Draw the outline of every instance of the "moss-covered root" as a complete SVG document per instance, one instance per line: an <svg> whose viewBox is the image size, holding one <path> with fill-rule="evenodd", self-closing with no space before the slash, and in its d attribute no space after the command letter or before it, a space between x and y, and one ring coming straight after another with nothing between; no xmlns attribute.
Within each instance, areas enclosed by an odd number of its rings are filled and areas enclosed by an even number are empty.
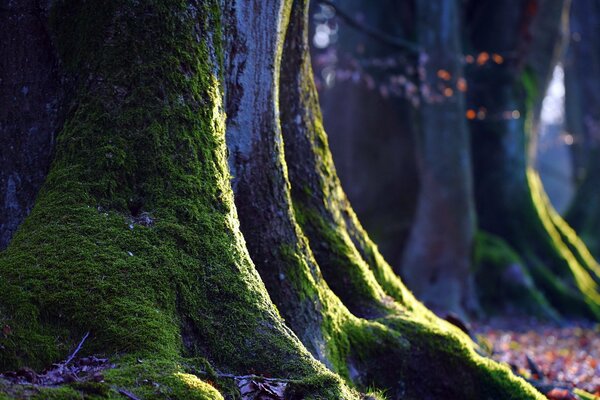
<svg viewBox="0 0 600 400"><path fill-rule="evenodd" d="M559 318L558 313L552 308L543 294L537 288L523 262L516 252L501 238L485 232L481 231L475 235L473 270L479 302L487 314L522 313L555 320Z"/></svg>
<svg viewBox="0 0 600 400"><path fill-rule="evenodd" d="M38 370L66 357L85 331L92 332L81 354L128 354L148 360L175 360L183 355L208 358L215 367L233 374L255 373L291 379L315 379L328 371L316 361L283 323L249 257L238 226L225 155L224 116L220 102L220 15L217 1L118 0L98 3L63 0L53 3L52 29L63 61L74 77L73 102L58 140L55 159L32 212L20 228L8 249L0 254L0 326L9 326L0 337L0 371L28 366ZM315 389L315 393L337 390L340 398L355 397L339 380L328 388Z"/></svg>
<svg viewBox="0 0 600 400"><path fill-rule="evenodd" d="M379 315L397 307L395 300L405 309L418 309L424 313L429 313L404 286L385 261L360 225L343 191L335 169L323 127L308 51L306 20L303 7L307 4L301 1L294 4L286 38L283 57L286 61L282 66L280 92L281 120L287 164L295 213L298 221L309 240L311 248L326 281L334 292L355 315L369 317Z"/></svg>
<svg viewBox="0 0 600 400"><path fill-rule="evenodd" d="M571 290L576 291L585 303L590 314L600 320L600 288L598 282L600 275L600 267L591 255L585 245L563 219L554 210L548 199L538 174L531 168L526 172L534 204L539 218L563 262L566 267L564 271L568 274L567 278L576 285Z"/></svg>
<svg viewBox="0 0 600 400"><path fill-rule="evenodd" d="M469 339L454 327L444 323L435 325L413 316L390 318L382 322L403 336L410 345L404 350L402 377L407 384L398 388L404 391L397 394L404 399L536 399L541 400L545 398L524 380L512 374L509 368L476 354ZM385 363L385 353L380 359L374 361L379 363L379 369L375 372L385 379L395 380L391 371L393 367Z"/></svg>

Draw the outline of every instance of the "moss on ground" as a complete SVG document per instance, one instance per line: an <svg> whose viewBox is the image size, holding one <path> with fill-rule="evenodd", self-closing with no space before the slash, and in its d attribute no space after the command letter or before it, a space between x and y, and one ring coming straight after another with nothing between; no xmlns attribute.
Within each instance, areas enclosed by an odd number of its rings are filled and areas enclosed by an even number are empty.
<svg viewBox="0 0 600 400"><path fill-rule="evenodd" d="M219 382L215 379L210 383L188 372L183 363L152 360L135 359L131 357L116 360L116 368L103 371L104 380L100 382L74 382L60 386L48 387L29 385L6 385L0 384L0 399L3 393L7 398L40 399L87 399L91 400L100 399L123 399L124 395L119 391L125 391L143 399L183 399L206 400L224 400L221 392L233 396L239 392L227 385L221 386Z"/></svg>

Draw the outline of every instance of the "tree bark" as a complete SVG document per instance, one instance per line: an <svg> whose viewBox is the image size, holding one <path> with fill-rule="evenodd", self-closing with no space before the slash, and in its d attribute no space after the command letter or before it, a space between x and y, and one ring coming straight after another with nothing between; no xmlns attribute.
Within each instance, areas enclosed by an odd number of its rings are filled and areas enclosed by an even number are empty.
<svg viewBox="0 0 600 400"><path fill-rule="evenodd" d="M417 209L408 243L403 256L402 271L407 284L428 307L438 311L452 311L464 316L478 312L478 308L470 266L475 225L475 214L473 197L468 130L464 116L466 110L464 96L466 85L462 71L461 21L459 3L452 1L417 1L418 40L423 52L420 68L421 81L420 130L418 135L417 158L419 166L420 186Z"/></svg>
<svg viewBox="0 0 600 400"><path fill-rule="evenodd" d="M223 38L220 32L221 11L215 2L187 1L166 4L159 1L111 1L98 8L96 4L65 1L56 3L52 12L52 28L63 64L78 77L67 118L59 136L53 166L33 210L0 259L0 323L11 331L1 337L0 370L26 365L39 369L63 358L85 331L91 332L83 354L110 354L118 368L106 372L106 385L122 385L144 398L154 391L139 384L140 376L170 388L175 398L207 395L198 377L184 374L184 366L205 369L201 360L181 357L204 357L216 368L240 375L251 373L296 379L314 379L301 385L310 393L329 398L358 398L357 394L310 356L276 311L248 255L238 227L225 156L224 123L219 82Z"/></svg>
<svg viewBox="0 0 600 400"><path fill-rule="evenodd" d="M0 135L3 144L0 148L0 251L5 248L19 225L31 210L38 191L44 180L48 170L57 130L61 124L61 115L60 108L65 90L62 79L62 73L50 35L48 24L48 6L41 1L29 0L18 2L7 2L0 10L0 54L4 55L0 61Z"/></svg>
<svg viewBox="0 0 600 400"><path fill-rule="evenodd" d="M105 373L101 388L114 398L121 387L143 398L222 398L217 390L198 376L208 376L224 396L240 396L238 388L223 379L251 374L281 378L288 398L361 399L360 393L348 387L374 384L404 398L505 398L511 395L535 399L542 397L508 368L477 356L469 339L457 329L436 318L412 298L360 228L335 175L319 115L310 70L306 38L306 2L269 3L247 0L230 3L194 0L166 4L157 0L107 2L101 5L65 0L52 6L52 30L63 66L75 76L74 90L49 174L32 210L7 249L0 254L0 368L44 367L64 357L85 332L91 332L81 354L105 354L116 366ZM284 136L310 147L295 147L308 158L310 177L337 196L323 209L302 208L323 219L353 252L341 254L342 260L361 256L347 271L360 268L368 295L360 300L386 317L371 320L356 318L330 290L309 250L316 235L305 239L295 220L286 172L278 113L278 100L296 92L281 116L287 128L300 114L300 122ZM226 82L227 108L231 115L228 136L243 238L227 166L222 83ZM40 389L39 397L83 397L81 385ZM333 373L311 355L298 336L312 352L342 376ZM281 55L300 63L284 63L279 85L279 71ZM12 393L4 381L0 379L0 393ZM349 282L347 290L356 290L359 279ZM440 374L440 379L430 379L431 369ZM278 230L279 240L267 230Z"/></svg>

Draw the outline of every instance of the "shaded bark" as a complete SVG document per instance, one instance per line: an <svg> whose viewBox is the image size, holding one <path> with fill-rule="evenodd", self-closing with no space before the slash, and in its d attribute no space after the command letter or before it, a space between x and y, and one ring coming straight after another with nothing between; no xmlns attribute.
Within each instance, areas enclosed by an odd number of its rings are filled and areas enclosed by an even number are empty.
<svg viewBox="0 0 600 400"><path fill-rule="evenodd" d="M44 180L49 167L56 134L61 125L60 109L65 90L62 72L50 34L48 23L48 2L32 0L17 2L4 2L0 7L0 52L3 56L0 60L0 136L2 142L0 149L0 250L5 248L19 225L30 212L40 187Z"/></svg>

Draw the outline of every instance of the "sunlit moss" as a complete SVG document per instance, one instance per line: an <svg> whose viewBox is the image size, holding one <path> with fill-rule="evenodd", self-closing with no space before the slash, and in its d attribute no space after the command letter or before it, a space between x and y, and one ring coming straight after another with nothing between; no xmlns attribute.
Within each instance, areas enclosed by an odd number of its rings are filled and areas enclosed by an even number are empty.
<svg viewBox="0 0 600 400"><path fill-rule="evenodd" d="M91 333L81 354L104 354L112 359L123 353L146 361L140 365L125 361L106 374L107 381L120 382L125 389L150 395L153 389L139 386L131 375L148 365L170 365L184 356L203 356L220 369L241 374L252 372L302 380L332 375L311 356L280 318L250 259L238 226L227 166L221 84L218 73L218 37L209 33L218 29L218 1L176 2L122 0L103 4L62 0L53 3L52 32L56 37L62 59L74 77L73 102L57 141L55 160L31 214L17 232L9 248L0 255L0 326L9 325L12 334L0 336L0 370L15 369L26 365L39 370L65 358L86 331ZM202 398L198 389L183 383L175 367L165 367L166 374L159 373L165 389L178 391L171 398ZM330 398L359 398L340 381L330 381L331 386L316 388L312 394L328 393ZM136 224L134 220L141 211L149 214L154 222L149 227Z"/></svg>
<svg viewBox="0 0 600 400"><path fill-rule="evenodd" d="M561 255L565 260L570 270L579 289L583 295L588 305L597 318L600 318L600 295L598 285L587 269L582 265L566 243L563 240L560 229L568 236L569 232L566 228L567 224L554 212L555 216L552 216L552 208L545 193L539 176L534 169L529 168L527 174L533 200L540 219L548 233L552 239ZM582 249L586 246L580 241L576 241L571 238L573 245L577 247L580 254L583 255L588 252ZM595 273L598 267L592 258L592 264L588 265Z"/></svg>

